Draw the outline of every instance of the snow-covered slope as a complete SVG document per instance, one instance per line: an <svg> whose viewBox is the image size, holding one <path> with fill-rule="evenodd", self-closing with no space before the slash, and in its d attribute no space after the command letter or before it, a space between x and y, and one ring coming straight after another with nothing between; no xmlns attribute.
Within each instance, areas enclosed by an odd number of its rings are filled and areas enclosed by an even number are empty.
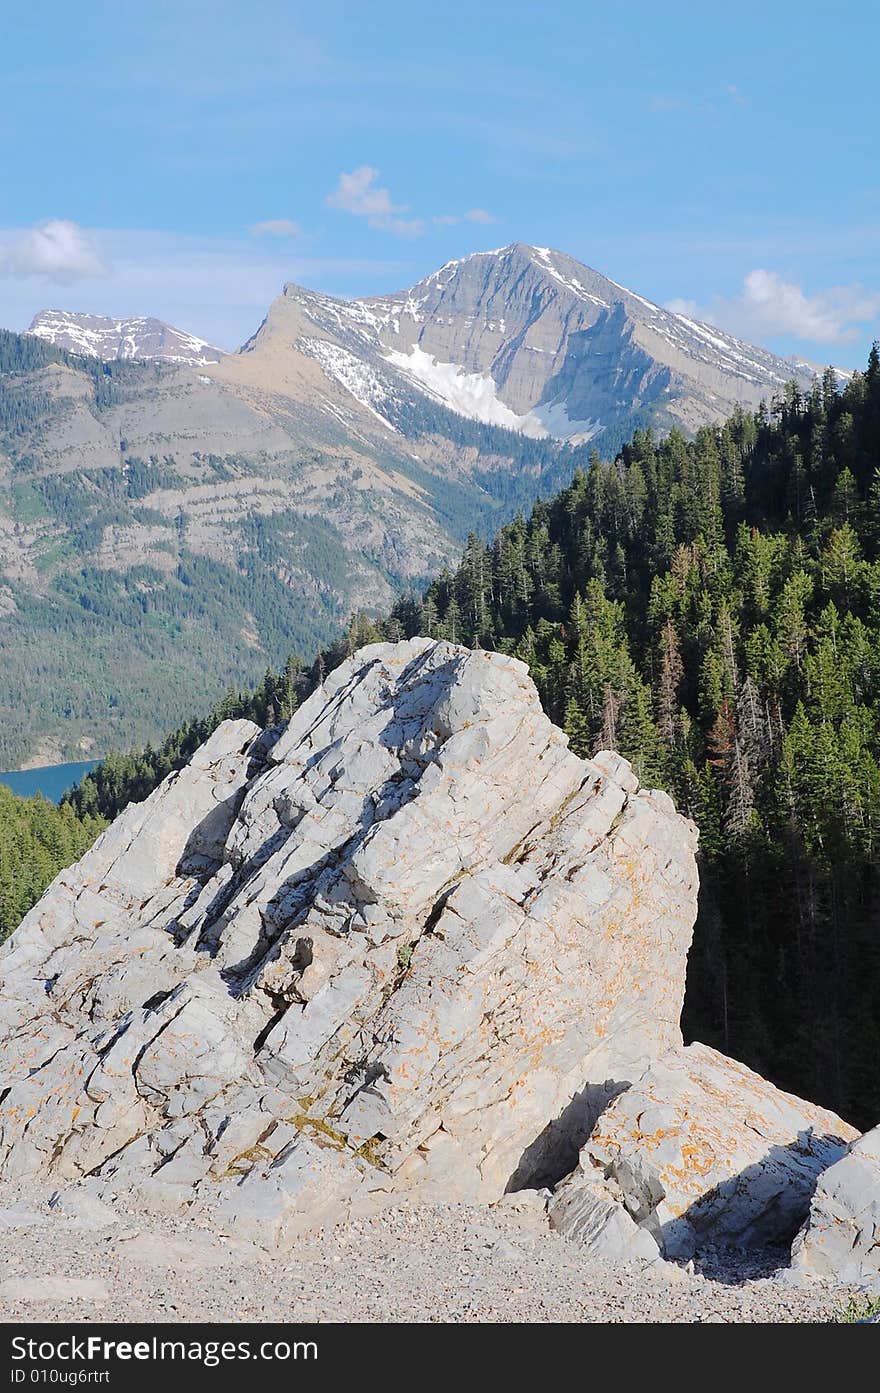
<svg viewBox="0 0 880 1393"><path fill-rule="evenodd" d="M120 320L96 315L44 309L31 322L28 332L68 351L94 356L106 361L121 359L159 359L192 366L198 366L219 361L223 351L197 337L154 318L133 318Z"/></svg>
<svg viewBox="0 0 880 1393"><path fill-rule="evenodd" d="M664 309L556 250L517 244L449 262L405 292L348 302L288 284L255 336L245 345L241 355L264 360L270 377L301 354L322 366L324 387L341 410L340 390L386 427L394 423L393 403L427 398L471 419L535 436L584 441L607 429L624 429L629 421L651 421L662 429L677 423L689 430L724 417L736 404L751 408L780 390L793 376L805 386L814 376L807 364L794 364L712 327ZM225 360L231 376L236 376L235 358Z"/></svg>

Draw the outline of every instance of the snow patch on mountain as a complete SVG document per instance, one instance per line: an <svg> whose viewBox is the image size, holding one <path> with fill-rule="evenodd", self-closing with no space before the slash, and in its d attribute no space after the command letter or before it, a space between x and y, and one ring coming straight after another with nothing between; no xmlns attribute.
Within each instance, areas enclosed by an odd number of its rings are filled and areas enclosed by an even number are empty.
<svg viewBox="0 0 880 1393"><path fill-rule="evenodd" d="M407 290L349 301L288 284L283 298L297 307L286 323L282 311L272 343L295 346L319 361L330 379L350 394L352 411L364 408L405 435L406 404L423 395L465 418L542 439L547 437L581 443L609 430L625 429L633 418L652 420L665 431L674 420L689 431L724 418L738 404L750 410L779 391L793 376L808 387L815 374L715 328L662 307L556 249L516 244L451 260Z"/></svg>
<svg viewBox="0 0 880 1393"><path fill-rule="evenodd" d="M151 317L138 317L119 319L91 314L52 310L37 313L27 332L65 350L109 361L124 359L156 359L189 366L201 366L218 361L223 355L223 351L194 335Z"/></svg>
<svg viewBox="0 0 880 1393"><path fill-rule="evenodd" d="M403 371L419 385L459 415L487 424L499 426L537 438L545 437L550 433L533 411L519 416L499 398L495 382L490 376L468 372L458 364L438 361L415 344L407 354L393 349L384 355L386 361Z"/></svg>
<svg viewBox="0 0 880 1393"><path fill-rule="evenodd" d="M680 314L669 313L656 328L668 341L694 357L712 360L720 370L734 376L741 377L758 386L767 383L768 379L781 387L792 374L775 370L771 356L760 350L752 350L749 346L718 329ZM677 326L669 321L679 321Z"/></svg>
<svg viewBox="0 0 880 1393"><path fill-rule="evenodd" d="M327 375L341 386L375 417L388 430L395 431L394 427L378 408L393 400L390 389L367 364L353 353L339 345L320 339L304 338L299 341L299 347L319 364Z"/></svg>
<svg viewBox="0 0 880 1393"><path fill-rule="evenodd" d="M600 420L573 420L569 418L567 404L563 399L552 402L539 404L533 408L530 414L538 420L547 434L558 439L565 440L574 445L583 444L598 434L603 428Z"/></svg>
<svg viewBox="0 0 880 1393"><path fill-rule="evenodd" d="M587 290L577 277L565 277L554 263L550 248L536 247L533 250L538 259L542 269L561 285L571 291L581 299L589 301L603 308L609 308L609 302Z"/></svg>
<svg viewBox="0 0 880 1393"><path fill-rule="evenodd" d="M626 296L642 305L648 311L651 316L655 316L661 312L659 306L626 287L606 276L609 284L622 291Z"/></svg>

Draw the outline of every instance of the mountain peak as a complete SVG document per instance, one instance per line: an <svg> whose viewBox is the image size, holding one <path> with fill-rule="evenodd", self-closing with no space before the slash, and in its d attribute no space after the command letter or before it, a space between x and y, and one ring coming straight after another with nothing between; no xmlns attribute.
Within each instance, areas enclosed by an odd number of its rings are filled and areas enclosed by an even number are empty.
<svg viewBox="0 0 880 1393"><path fill-rule="evenodd" d="M606 432L601 448L614 448L639 424L651 424L662 432L676 425L688 432L723 419L737 406L753 409L795 379L806 388L817 376L809 365L788 361L708 325L666 309L559 250L516 242L451 259L409 288L383 295L346 300L288 283L247 348L248 369L227 360L229 372L265 386L267 382L306 382L310 398L331 412L354 409L364 430L392 430L404 400L418 413L425 398L470 419L531 435L580 443Z"/></svg>
<svg viewBox="0 0 880 1393"><path fill-rule="evenodd" d="M95 357L105 361L124 359L159 359L183 365L200 366L219 361L223 354L222 350L193 335L153 317L136 317L124 319L60 310L43 310L34 317L27 332L68 351Z"/></svg>
<svg viewBox="0 0 880 1393"><path fill-rule="evenodd" d="M336 305L337 326L356 325L360 341L376 340L385 360L461 414L534 434L581 441L606 428L624 428L625 418L650 420L662 430L676 423L688 430L723 418L735 406L755 407L795 377L805 385L815 374L714 328L671 312L559 250L518 242L451 260L406 291Z"/></svg>

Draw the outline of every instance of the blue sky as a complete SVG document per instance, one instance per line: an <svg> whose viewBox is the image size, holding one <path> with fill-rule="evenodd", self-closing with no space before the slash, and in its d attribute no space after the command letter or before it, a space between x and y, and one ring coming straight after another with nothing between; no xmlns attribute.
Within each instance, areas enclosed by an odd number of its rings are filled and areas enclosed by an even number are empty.
<svg viewBox="0 0 880 1393"><path fill-rule="evenodd" d="M252 332L285 279L340 294L376 293L410 284L451 257L517 240L560 248L658 302L671 303L779 351L859 367L880 327L880 184L875 113L880 17L868 0L761 4L619 3L413 3L154 0L141 4L45 0L6 23L0 54L5 133L0 200L0 323L19 329L43 306L119 314L154 313L230 348Z"/></svg>

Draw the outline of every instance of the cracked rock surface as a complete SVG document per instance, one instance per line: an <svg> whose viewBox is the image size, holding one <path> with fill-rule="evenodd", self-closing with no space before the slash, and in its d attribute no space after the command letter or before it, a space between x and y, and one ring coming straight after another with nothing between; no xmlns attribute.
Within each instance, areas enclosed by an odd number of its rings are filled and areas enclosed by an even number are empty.
<svg viewBox="0 0 880 1393"><path fill-rule="evenodd" d="M393 1196L494 1201L508 1188L557 1180L568 1171L602 1106L680 1038L678 1023L696 901L695 830L663 793L642 789L626 761L611 752L580 761L542 711L524 665L511 658L421 639L363 648L329 676L277 739L245 721L225 722L179 774L120 816L78 864L60 875L0 952L0 1175L15 1182L36 1175L87 1177L98 1196L128 1195L168 1212L189 1204L214 1226L243 1240L276 1241Z"/></svg>
<svg viewBox="0 0 880 1393"><path fill-rule="evenodd" d="M880 1129L879 1125L853 1142L845 1154L819 1177L806 1221L795 1239L792 1250L792 1267L796 1275L829 1278L855 1283L880 1294Z"/></svg>
<svg viewBox="0 0 880 1393"><path fill-rule="evenodd" d="M604 1111L582 1151L578 1167L556 1191L549 1208L553 1227L600 1252L649 1256L686 1260L710 1245L745 1250L787 1249L808 1211L812 1192L859 1134L836 1114L782 1091L743 1065L703 1044L672 1048Z"/></svg>

